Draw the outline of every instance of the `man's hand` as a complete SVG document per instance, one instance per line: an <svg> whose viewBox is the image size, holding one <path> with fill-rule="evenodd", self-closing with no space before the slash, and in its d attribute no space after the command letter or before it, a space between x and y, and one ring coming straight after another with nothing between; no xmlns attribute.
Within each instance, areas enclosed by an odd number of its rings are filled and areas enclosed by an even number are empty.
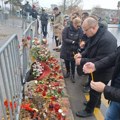
<svg viewBox="0 0 120 120"><path fill-rule="evenodd" d="M84 48L85 46L85 41L81 40L83 41L80 41L80 45L79 43L80 48Z"/></svg>
<svg viewBox="0 0 120 120"><path fill-rule="evenodd" d="M80 65L81 61L81 58L76 58L75 61L76 65Z"/></svg>
<svg viewBox="0 0 120 120"><path fill-rule="evenodd" d="M96 70L95 67L94 63L90 62L86 62L88 63L84 64L83 68L83 72L86 73L91 73L95 71Z"/></svg>
<svg viewBox="0 0 120 120"><path fill-rule="evenodd" d="M81 58L83 56L79 53L78 53L74 55L74 59Z"/></svg>
<svg viewBox="0 0 120 120"><path fill-rule="evenodd" d="M91 81L90 85L92 89L93 89L98 92L103 92L106 85L104 83L100 82L95 82Z"/></svg>
<svg viewBox="0 0 120 120"><path fill-rule="evenodd" d="M81 60L82 56L80 53L78 53L74 55L74 57L76 65L80 65Z"/></svg>

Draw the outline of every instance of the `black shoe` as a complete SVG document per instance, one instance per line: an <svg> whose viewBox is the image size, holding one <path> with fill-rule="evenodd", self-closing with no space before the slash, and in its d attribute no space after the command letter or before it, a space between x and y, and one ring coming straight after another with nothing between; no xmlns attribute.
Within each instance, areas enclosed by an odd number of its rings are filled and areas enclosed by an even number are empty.
<svg viewBox="0 0 120 120"><path fill-rule="evenodd" d="M67 72L64 76L64 78L68 78L70 76L70 72Z"/></svg>
<svg viewBox="0 0 120 120"><path fill-rule="evenodd" d="M88 102L89 101L85 101L82 103L86 106Z"/></svg>
<svg viewBox="0 0 120 120"><path fill-rule="evenodd" d="M75 83L75 79L73 75L72 74L71 79L72 83Z"/></svg>
<svg viewBox="0 0 120 120"><path fill-rule="evenodd" d="M88 117L93 115L93 113L88 113L87 111L83 110L81 111L76 113L76 116L81 117Z"/></svg>
<svg viewBox="0 0 120 120"><path fill-rule="evenodd" d="M90 89L90 87L84 87L82 91L85 93L89 93Z"/></svg>
<svg viewBox="0 0 120 120"><path fill-rule="evenodd" d="M82 103L86 106L88 102L89 101L85 101ZM100 108L100 104L98 104L94 107L99 108Z"/></svg>
<svg viewBox="0 0 120 120"><path fill-rule="evenodd" d="M56 51L56 52L60 52L62 50L59 49L57 50Z"/></svg>
<svg viewBox="0 0 120 120"><path fill-rule="evenodd" d="M100 109L100 104L97 104L95 107L99 109Z"/></svg>

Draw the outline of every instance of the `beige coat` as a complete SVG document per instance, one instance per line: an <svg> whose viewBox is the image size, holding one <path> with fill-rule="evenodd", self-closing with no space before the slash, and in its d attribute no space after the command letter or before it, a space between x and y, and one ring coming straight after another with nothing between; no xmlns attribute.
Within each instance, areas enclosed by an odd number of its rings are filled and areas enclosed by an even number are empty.
<svg viewBox="0 0 120 120"><path fill-rule="evenodd" d="M56 16L54 20L53 31L55 36L58 36L59 39L61 39L61 36L63 28L63 19L61 13L60 14Z"/></svg>

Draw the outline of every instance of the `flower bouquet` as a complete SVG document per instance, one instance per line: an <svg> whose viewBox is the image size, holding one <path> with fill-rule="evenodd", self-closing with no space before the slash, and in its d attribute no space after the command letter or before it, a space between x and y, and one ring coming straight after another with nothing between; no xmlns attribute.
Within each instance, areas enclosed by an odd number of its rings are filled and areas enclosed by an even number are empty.
<svg viewBox="0 0 120 120"><path fill-rule="evenodd" d="M50 57L50 51L48 49L41 45L42 46L37 46L32 48L30 52L31 57L35 59L36 60L44 62Z"/></svg>
<svg viewBox="0 0 120 120"><path fill-rule="evenodd" d="M42 39L42 44L46 44L45 45L47 44L47 39L45 38Z"/></svg>
<svg viewBox="0 0 120 120"><path fill-rule="evenodd" d="M40 80L44 78L49 75L51 71L49 67L44 63L42 63L35 61L37 62L35 62L31 65L31 69L27 72L25 80L27 81L25 82L28 82L32 80Z"/></svg>

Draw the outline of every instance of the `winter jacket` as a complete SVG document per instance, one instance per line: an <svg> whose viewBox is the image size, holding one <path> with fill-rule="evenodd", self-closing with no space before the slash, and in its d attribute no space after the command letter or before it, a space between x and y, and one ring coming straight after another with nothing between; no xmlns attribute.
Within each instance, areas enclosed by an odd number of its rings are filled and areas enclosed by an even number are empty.
<svg viewBox="0 0 120 120"><path fill-rule="evenodd" d="M32 15L32 19L33 18L37 19L38 12L34 9L33 8L30 15Z"/></svg>
<svg viewBox="0 0 120 120"><path fill-rule="evenodd" d="M48 24L48 14L44 12L41 14L40 21L41 19L41 24L46 25Z"/></svg>
<svg viewBox="0 0 120 120"><path fill-rule="evenodd" d="M55 36L58 36L59 39L61 39L61 35L63 30L63 20L61 12L58 13L60 14L58 14L54 17L54 21L53 30Z"/></svg>
<svg viewBox="0 0 120 120"><path fill-rule="evenodd" d="M76 54L79 47L79 43L81 38L82 40L83 33L81 28L80 28L77 30L74 28L72 24L71 25L65 28L64 29L62 33L62 41L63 39L62 44L60 57L63 59L68 60L74 60L74 54ZM74 44L73 42L74 40Z"/></svg>
<svg viewBox="0 0 120 120"><path fill-rule="evenodd" d="M27 16L27 13L31 13L32 9L33 8L29 5L31 4L25 3L27 4L23 5L22 11L22 15L25 16Z"/></svg>
<svg viewBox="0 0 120 120"><path fill-rule="evenodd" d="M101 24L100 23L99 28L96 34L87 41L87 45L83 53L82 54L81 64L82 66L87 62L93 62L93 63L107 56L113 52L117 49L117 41L115 37L109 32L103 24ZM110 80L112 76L113 69L104 69L102 70L98 70L93 73L94 77L94 80L97 81L101 81L105 82Z"/></svg>
<svg viewBox="0 0 120 120"><path fill-rule="evenodd" d="M101 60L97 62L95 62L95 66L96 70L101 70L110 68L114 66L115 66L114 69L114 71L112 77L111 86L106 86L104 90L104 95L106 99L113 101L120 102L120 47L118 47L116 52L113 53L107 57L106 57Z"/></svg>

